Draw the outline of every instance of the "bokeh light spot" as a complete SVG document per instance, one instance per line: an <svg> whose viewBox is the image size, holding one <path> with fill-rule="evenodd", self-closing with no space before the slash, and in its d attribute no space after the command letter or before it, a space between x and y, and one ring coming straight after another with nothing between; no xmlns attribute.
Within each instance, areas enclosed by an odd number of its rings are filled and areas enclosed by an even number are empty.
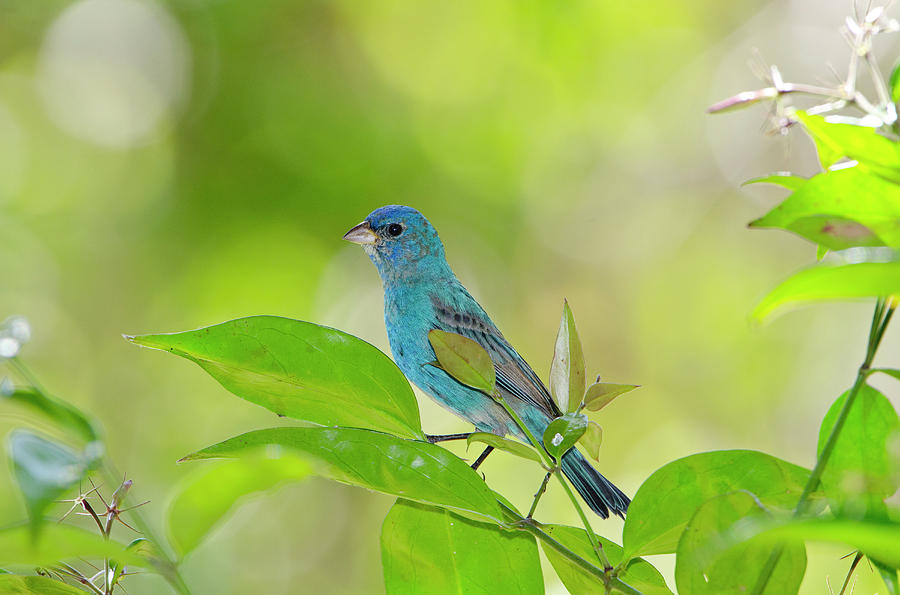
<svg viewBox="0 0 900 595"><path fill-rule="evenodd" d="M126 148L144 143L175 115L188 91L190 57L187 43L178 23L158 5L134 0L82 0L62 12L46 34L39 60L37 81L41 99L51 119L61 128L79 138L107 147Z"/></svg>

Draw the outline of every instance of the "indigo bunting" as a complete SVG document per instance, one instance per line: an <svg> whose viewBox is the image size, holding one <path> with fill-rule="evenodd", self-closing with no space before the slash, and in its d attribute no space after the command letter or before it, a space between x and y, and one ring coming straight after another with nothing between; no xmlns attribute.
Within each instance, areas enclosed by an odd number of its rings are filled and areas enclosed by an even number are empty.
<svg viewBox="0 0 900 595"><path fill-rule="evenodd" d="M533 370L506 340L482 308L458 280L445 259L443 245L436 231L426 218L413 208L393 205L379 208L368 215L364 221L347 232L344 239L361 245L375 265L383 283L385 323L394 360L409 380L441 405L474 425L477 431L493 433L502 436L510 434L527 443L526 437L506 411L490 397L460 383L444 371L432 365L436 357L427 335L433 328L460 334L475 341L488 352L495 366L497 388L507 402L539 440L550 421L562 414L545 386ZM610 512L624 518L630 499L592 467L581 453L573 448L562 457L562 470L590 507L604 519Z"/></svg>

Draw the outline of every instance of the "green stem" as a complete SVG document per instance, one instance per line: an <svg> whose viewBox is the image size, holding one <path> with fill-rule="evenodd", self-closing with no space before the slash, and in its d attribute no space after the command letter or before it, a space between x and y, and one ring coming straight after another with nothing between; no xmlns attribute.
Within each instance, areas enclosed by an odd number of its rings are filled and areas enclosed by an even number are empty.
<svg viewBox="0 0 900 595"><path fill-rule="evenodd" d="M556 467L556 462L546 451L541 442L537 440L519 416L499 393L494 393L493 397L508 413L519 427L526 435L532 446L540 453L546 464L551 469Z"/></svg>
<svg viewBox="0 0 900 595"><path fill-rule="evenodd" d="M805 512L810 494L817 488L825 467L830 458L851 409L870 372L870 368L874 357L894 310L893 304L885 313L885 300L879 297L871 325L865 360L859 367L856 379L821 452L802 493L794 512L795 517L800 516Z"/></svg>
<svg viewBox="0 0 900 595"><path fill-rule="evenodd" d="M835 447L853 404L871 372L871 364L898 303L892 299L878 298L870 327L865 359L858 369L857 376L813 469L792 515L796 518L803 515L807 510L809 497L818 486L825 468ZM783 547L778 547L770 554L750 595L761 595L765 588L783 551Z"/></svg>
<svg viewBox="0 0 900 595"><path fill-rule="evenodd" d="M36 377L24 363L17 357L12 357L7 360L10 364L20 375L28 383L38 392L43 396L48 397L48 392L43 387Z"/></svg>
<svg viewBox="0 0 900 595"><path fill-rule="evenodd" d="M783 552L783 545L777 545L770 554L763 566L756 583L751 591L751 595L762 595L774 569L778 562Z"/></svg>
<svg viewBox="0 0 900 595"><path fill-rule="evenodd" d="M601 568L572 551L541 529L540 525L534 520L525 518L502 502L498 501L503 511L511 522L512 528L530 533L548 547L552 549L590 575L594 576L607 587L629 595L642 595L640 591L629 585L617 577L611 576Z"/></svg>
<svg viewBox="0 0 900 595"><path fill-rule="evenodd" d="M579 516L586 531L589 540L596 554L607 572L613 569L602 549L579 502L561 473L553 458L533 435L518 415L499 393L494 395L495 399L500 403L526 435L534 448L540 452L545 459L549 457L548 466L564 488ZM537 494L529 518L536 507L538 496ZM545 488L547 480L546 476L542 488ZM539 490L538 494L543 493Z"/></svg>
<svg viewBox="0 0 900 595"><path fill-rule="evenodd" d="M578 514L586 531L589 540L596 554L603 565L605 571L610 572L613 568L605 554L600 543L596 539L596 537L584 512L577 498L558 469L554 474L562 485Z"/></svg>
<svg viewBox="0 0 900 595"><path fill-rule="evenodd" d="M527 516L528 520L532 518L536 510L539 501L542 496L545 492L548 483L552 473L548 471L546 474L538 491L535 493L533 502L531 507Z"/></svg>

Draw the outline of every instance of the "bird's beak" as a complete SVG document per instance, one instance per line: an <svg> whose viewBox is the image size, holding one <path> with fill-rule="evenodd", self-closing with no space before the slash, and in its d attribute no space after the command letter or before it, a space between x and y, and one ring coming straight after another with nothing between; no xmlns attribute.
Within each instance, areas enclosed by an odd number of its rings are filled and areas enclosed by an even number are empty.
<svg viewBox="0 0 900 595"><path fill-rule="evenodd" d="M355 226L346 233L343 237L344 240L361 245L370 245L375 244L377 237L368 222L365 221Z"/></svg>

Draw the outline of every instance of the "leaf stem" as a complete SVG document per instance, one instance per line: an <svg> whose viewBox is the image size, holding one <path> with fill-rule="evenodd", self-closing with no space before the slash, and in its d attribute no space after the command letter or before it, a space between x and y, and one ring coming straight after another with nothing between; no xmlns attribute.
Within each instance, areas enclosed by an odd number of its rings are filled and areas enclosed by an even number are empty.
<svg viewBox="0 0 900 595"><path fill-rule="evenodd" d="M552 472L548 471L545 476L538 491L535 493L533 502L528 514L526 518L531 519L535 512L539 501L543 494L545 493L547 485L552 474Z"/></svg>
<svg viewBox="0 0 900 595"><path fill-rule="evenodd" d="M492 396L506 411L512 418L519 427L526 435L532 446L540 453L546 464L551 469L556 469L556 463L552 456L546 450L541 442L536 439L520 417L512 408L498 391Z"/></svg>
<svg viewBox="0 0 900 595"><path fill-rule="evenodd" d="M594 550L602 564L606 572L610 572L613 568L603 550L601 545L596 539L596 537L584 512L573 492L559 470L553 472L562 485L578 514L587 533L588 538Z"/></svg>
<svg viewBox="0 0 900 595"><path fill-rule="evenodd" d="M856 379L822 450L802 493L794 512L795 517L800 516L805 512L810 494L817 488L825 467L828 462L851 409L870 372L871 364L889 322L893 314L895 305L887 306L885 298L878 298L870 330L869 338L865 360L859 367Z"/></svg>

